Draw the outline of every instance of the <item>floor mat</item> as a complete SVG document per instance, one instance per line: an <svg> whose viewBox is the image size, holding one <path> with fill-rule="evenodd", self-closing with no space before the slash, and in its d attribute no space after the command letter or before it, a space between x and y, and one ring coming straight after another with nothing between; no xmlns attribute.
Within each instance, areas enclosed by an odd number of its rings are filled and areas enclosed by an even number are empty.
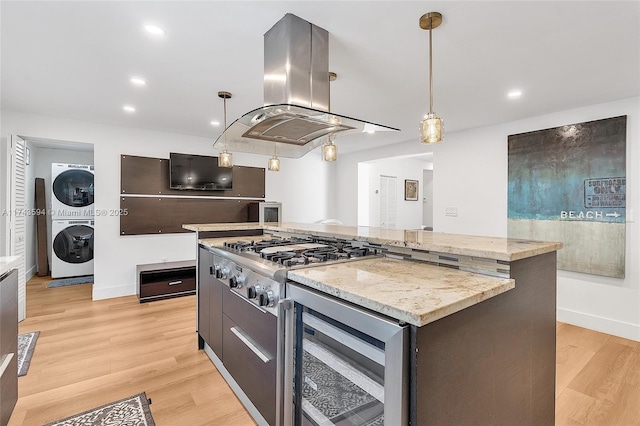
<svg viewBox="0 0 640 426"><path fill-rule="evenodd" d="M151 414L149 403L145 393L142 393L117 401L44 425L47 426L80 426L93 425L126 426L132 425L139 426L156 426Z"/></svg>
<svg viewBox="0 0 640 426"><path fill-rule="evenodd" d="M29 367L35 346L37 340L40 332L36 331L22 334L18 335L18 356L17 360L18 368L18 376L22 376L26 375Z"/></svg>
<svg viewBox="0 0 640 426"><path fill-rule="evenodd" d="M78 284L93 283L94 279L94 275L85 276L65 279L59 279L53 280L49 283L47 287L50 288L65 286L74 285Z"/></svg>

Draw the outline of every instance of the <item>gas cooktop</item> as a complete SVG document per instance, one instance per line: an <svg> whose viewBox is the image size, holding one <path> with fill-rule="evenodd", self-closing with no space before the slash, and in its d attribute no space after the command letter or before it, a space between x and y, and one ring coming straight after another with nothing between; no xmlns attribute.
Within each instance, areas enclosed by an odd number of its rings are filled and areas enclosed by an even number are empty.
<svg viewBox="0 0 640 426"><path fill-rule="evenodd" d="M293 238L272 239L249 241L242 240L223 243L223 249L232 252L245 253L286 267L290 267L335 261L345 261L351 259L380 255L380 250L354 241L332 240L317 238Z"/></svg>

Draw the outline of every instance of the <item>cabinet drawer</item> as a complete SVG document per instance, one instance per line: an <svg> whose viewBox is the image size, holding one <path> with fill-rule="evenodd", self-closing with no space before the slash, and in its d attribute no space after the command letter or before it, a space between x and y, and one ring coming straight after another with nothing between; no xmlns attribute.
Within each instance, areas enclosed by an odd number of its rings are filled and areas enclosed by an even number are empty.
<svg viewBox="0 0 640 426"><path fill-rule="evenodd" d="M228 287L224 285L222 307L224 315L226 315L250 335L261 346L274 355L277 349L277 318L272 314L261 310L255 305L236 293Z"/></svg>
<svg viewBox="0 0 640 426"><path fill-rule="evenodd" d="M224 366L258 410L271 426L275 424L276 398L276 362L275 353L270 353L258 343L244 330L227 316L223 314L223 346Z"/></svg>
<svg viewBox="0 0 640 426"><path fill-rule="evenodd" d="M181 278L176 277L175 279L151 282L140 284L140 299L149 298L159 299L162 296L176 296L176 293L181 293L190 292L190 294L195 294L196 284L195 277Z"/></svg>

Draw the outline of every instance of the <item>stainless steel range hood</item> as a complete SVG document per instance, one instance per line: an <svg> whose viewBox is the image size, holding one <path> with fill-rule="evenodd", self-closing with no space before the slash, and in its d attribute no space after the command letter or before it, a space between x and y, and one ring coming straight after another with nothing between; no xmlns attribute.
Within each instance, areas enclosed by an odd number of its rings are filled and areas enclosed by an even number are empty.
<svg viewBox="0 0 640 426"><path fill-rule="evenodd" d="M228 126L214 144L214 149L270 155L274 155L274 143L278 157L299 158L324 143L332 135L360 132L400 131L394 128L356 119L329 112L328 32L292 14L287 14L264 35L264 106L248 112Z"/></svg>

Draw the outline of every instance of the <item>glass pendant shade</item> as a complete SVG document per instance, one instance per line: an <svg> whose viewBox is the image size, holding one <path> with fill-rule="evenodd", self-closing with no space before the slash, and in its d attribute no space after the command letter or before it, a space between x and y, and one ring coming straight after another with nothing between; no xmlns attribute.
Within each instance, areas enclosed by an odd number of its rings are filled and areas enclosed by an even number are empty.
<svg viewBox="0 0 640 426"><path fill-rule="evenodd" d="M229 168L233 167L233 165L232 154L226 151L220 153L218 159L218 166L220 167Z"/></svg>
<svg viewBox="0 0 640 426"><path fill-rule="evenodd" d="M332 162L337 160L337 146L332 143L332 141L330 141L330 142L324 145L323 148L323 160L326 161Z"/></svg>
<svg viewBox="0 0 640 426"><path fill-rule="evenodd" d="M274 157L270 158L268 164L268 170L273 171L279 171L280 169L280 159L274 155Z"/></svg>
<svg viewBox="0 0 640 426"><path fill-rule="evenodd" d="M440 142L443 138L444 129L443 120L434 113L430 113L421 121L420 128L421 138L422 142L426 144L430 144Z"/></svg>

